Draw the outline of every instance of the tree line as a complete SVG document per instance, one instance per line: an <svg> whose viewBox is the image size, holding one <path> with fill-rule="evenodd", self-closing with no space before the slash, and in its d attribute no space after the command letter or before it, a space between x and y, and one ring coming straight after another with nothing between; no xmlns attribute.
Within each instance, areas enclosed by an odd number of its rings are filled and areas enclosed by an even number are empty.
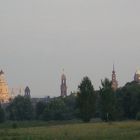
<svg viewBox="0 0 140 140"><path fill-rule="evenodd" d="M85 122L89 122L91 119L98 118L102 119L104 121L111 121L131 119L135 119L140 120L140 84L136 82L133 81L125 84L124 86L119 88L115 91L112 89L111 84L112 84L110 80L106 78L105 79L101 81L101 86L99 90L94 90L94 87L91 81L88 77L84 77L78 87L78 91L74 93L72 93L68 96L64 98L60 97L50 98L47 102L43 101L37 102L34 106L32 102L32 101L33 100L28 97L20 96L15 97L9 104L7 107L3 108L1 104L0 109L0 122L7 120L21 121L26 120L41 120L45 121L56 120L67 120L80 119L84 121Z"/></svg>

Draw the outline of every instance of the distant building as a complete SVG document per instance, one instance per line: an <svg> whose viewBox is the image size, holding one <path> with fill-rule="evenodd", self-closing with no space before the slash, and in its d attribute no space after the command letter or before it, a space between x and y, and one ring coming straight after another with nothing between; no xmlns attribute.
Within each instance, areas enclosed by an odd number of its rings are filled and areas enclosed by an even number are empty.
<svg viewBox="0 0 140 140"><path fill-rule="evenodd" d="M134 81L140 83L140 70L137 70L135 73L134 77Z"/></svg>
<svg viewBox="0 0 140 140"><path fill-rule="evenodd" d="M11 98L9 91L8 86L5 79L4 73L1 69L0 74L0 103L8 103Z"/></svg>
<svg viewBox="0 0 140 140"><path fill-rule="evenodd" d="M67 95L67 89L66 78L65 74L62 74L61 79L61 84L60 88L61 90L61 95L62 97L66 97Z"/></svg>
<svg viewBox="0 0 140 140"><path fill-rule="evenodd" d="M49 97L51 96L47 96L43 98L31 98L32 105L35 107L38 102L42 102L47 103L51 101L53 99Z"/></svg>
<svg viewBox="0 0 140 140"><path fill-rule="evenodd" d="M118 87L118 83L116 79L116 74L115 69L113 64L112 78L112 85L111 85L113 90L116 91Z"/></svg>
<svg viewBox="0 0 140 140"><path fill-rule="evenodd" d="M30 92L30 90L28 86L26 87L24 92L25 92L24 96L27 97L31 98L29 97L31 97Z"/></svg>

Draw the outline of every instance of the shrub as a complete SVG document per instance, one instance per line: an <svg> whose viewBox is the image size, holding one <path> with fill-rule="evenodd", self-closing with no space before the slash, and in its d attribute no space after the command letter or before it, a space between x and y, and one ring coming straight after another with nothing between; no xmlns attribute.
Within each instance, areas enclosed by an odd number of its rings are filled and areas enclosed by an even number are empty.
<svg viewBox="0 0 140 140"><path fill-rule="evenodd" d="M15 122L13 123L12 124L12 128L14 129L18 128L18 126L16 122Z"/></svg>

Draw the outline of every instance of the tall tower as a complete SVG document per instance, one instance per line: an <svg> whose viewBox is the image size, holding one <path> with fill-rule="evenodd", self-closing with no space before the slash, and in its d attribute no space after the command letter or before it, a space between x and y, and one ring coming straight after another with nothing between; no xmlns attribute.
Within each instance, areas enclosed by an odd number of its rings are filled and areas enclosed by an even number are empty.
<svg viewBox="0 0 140 140"><path fill-rule="evenodd" d="M61 87L60 85L61 93L61 97L66 97L67 95L67 91L66 78L65 74L63 73L61 77Z"/></svg>
<svg viewBox="0 0 140 140"><path fill-rule="evenodd" d="M114 63L113 65L112 78L112 86L111 84L113 91L116 91L118 87L118 83L116 79L116 74L114 66Z"/></svg>
<svg viewBox="0 0 140 140"><path fill-rule="evenodd" d="M31 98L29 97L31 97L30 92L30 90L28 86L26 87L24 92L25 92L24 96L27 97Z"/></svg>
<svg viewBox="0 0 140 140"><path fill-rule="evenodd" d="M11 97L10 96L8 86L5 80L4 73L1 69L0 74L0 103L8 103Z"/></svg>

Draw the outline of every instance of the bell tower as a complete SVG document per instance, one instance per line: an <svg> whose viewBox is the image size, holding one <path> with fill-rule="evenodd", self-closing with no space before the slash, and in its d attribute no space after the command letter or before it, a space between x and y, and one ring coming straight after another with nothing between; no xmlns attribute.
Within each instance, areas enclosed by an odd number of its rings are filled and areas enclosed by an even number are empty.
<svg viewBox="0 0 140 140"><path fill-rule="evenodd" d="M114 63L113 65L112 78L112 86L111 84L113 91L116 91L118 87L118 83L116 79L116 74L114 66Z"/></svg>
<svg viewBox="0 0 140 140"><path fill-rule="evenodd" d="M24 97L29 97L30 98L31 97L30 92L30 88L27 86L24 91L25 92Z"/></svg>
<svg viewBox="0 0 140 140"><path fill-rule="evenodd" d="M61 86L60 86L60 89L61 89L61 97L66 97L67 96L67 84L66 84L66 77L63 71L63 73L61 77ZM63 70L64 71L64 70Z"/></svg>

